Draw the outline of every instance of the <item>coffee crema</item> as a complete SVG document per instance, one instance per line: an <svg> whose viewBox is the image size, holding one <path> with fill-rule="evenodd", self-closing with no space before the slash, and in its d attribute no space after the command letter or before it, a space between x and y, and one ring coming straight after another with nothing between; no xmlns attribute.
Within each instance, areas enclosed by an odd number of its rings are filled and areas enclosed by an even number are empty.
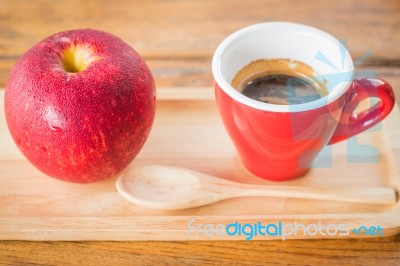
<svg viewBox="0 0 400 266"><path fill-rule="evenodd" d="M231 85L244 95L257 101L274 104L283 105L300 104L315 101L327 95L328 91L326 88L326 84L317 79L313 69L304 63L287 59L262 59L254 61L247 65L238 72L234 78Z"/></svg>

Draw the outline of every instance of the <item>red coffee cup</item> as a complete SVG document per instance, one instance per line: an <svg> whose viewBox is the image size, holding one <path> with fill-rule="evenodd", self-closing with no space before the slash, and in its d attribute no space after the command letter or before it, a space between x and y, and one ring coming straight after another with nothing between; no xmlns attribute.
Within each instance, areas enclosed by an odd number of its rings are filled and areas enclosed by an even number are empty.
<svg viewBox="0 0 400 266"><path fill-rule="evenodd" d="M389 114L394 104L394 94L390 84L380 79L353 79L354 70L353 62L348 51L337 39L325 32L305 25L283 22L271 22L254 25L240 30L227 37L215 51L212 62L212 70L215 82L215 93L217 105L225 126L237 149L243 163L249 171L262 178L277 181L289 180L305 174L312 166L312 162L324 146L349 138L375 125ZM277 105L258 101L247 97L231 86L231 82L238 71L251 62L260 59L289 59L299 61L313 68L318 79L325 80L329 94L321 99L306 103L290 105ZM379 98L379 102L361 113L355 113L355 109L362 100L370 97Z"/></svg>

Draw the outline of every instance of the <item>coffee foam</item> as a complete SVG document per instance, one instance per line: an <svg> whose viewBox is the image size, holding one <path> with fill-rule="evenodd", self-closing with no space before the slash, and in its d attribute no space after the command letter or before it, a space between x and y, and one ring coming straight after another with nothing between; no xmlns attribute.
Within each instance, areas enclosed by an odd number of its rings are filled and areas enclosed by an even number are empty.
<svg viewBox="0 0 400 266"><path fill-rule="evenodd" d="M242 92L247 83L252 80L265 76L274 75L285 75L303 79L304 80L313 85L314 88L322 97L327 95L328 91L326 87L326 83L316 78L316 74L313 69L309 66L299 61L287 59L258 59L260 60L253 61L241 69L235 76L231 84L234 88L240 92Z"/></svg>

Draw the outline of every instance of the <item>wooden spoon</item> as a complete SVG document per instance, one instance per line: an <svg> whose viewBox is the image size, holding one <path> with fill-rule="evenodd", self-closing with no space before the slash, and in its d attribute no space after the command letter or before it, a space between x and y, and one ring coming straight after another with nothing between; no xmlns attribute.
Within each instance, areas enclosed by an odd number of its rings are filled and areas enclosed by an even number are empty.
<svg viewBox="0 0 400 266"><path fill-rule="evenodd" d="M165 166L153 165L137 168L130 172L124 174L119 177L116 183L117 191L127 200L141 206L154 209L169 210L176 210L197 207L234 197L257 196L312 199L374 204L386 204L388 205L396 203L396 193L392 188L384 187L360 187L346 188L312 187L278 186L269 186L245 184L234 182L185 169Z"/></svg>

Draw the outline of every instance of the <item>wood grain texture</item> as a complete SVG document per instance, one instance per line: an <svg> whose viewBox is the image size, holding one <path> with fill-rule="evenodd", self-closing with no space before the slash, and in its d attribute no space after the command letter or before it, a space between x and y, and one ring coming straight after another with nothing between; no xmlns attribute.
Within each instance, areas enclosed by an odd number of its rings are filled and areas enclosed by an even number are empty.
<svg viewBox="0 0 400 266"><path fill-rule="evenodd" d="M386 265L397 266L400 259L400 236L385 238L360 240L356 239L350 240L312 240L304 241L300 240L284 241L241 241L229 242L225 241L213 242L204 241L192 242L28 242L8 241L0 242L0 264L11 265L174 265L306 265Z"/></svg>
<svg viewBox="0 0 400 266"><path fill-rule="evenodd" d="M353 57L357 58L370 49L371 55L365 64L385 66L400 67L400 53L398 45L400 37L397 30L400 26L400 2L396 0L389 0L382 2L375 0L337 0L333 1L303 0L293 2L272 0L228 1L186 1L182 0L166 1L161 0L139 1L124 0L120 1L62 1L57 2L41 0L37 1L12 1L2 0L0 4L0 87L3 87L9 70L17 58L34 44L49 35L66 29L91 27L111 32L122 38L135 48L148 61L150 66L156 66L154 72L158 86L163 86L164 75L176 75L175 80L183 85L193 83L199 71L209 73L210 66L208 63L217 45L230 33L242 27L265 21L290 21L303 23L320 28L332 34L338 38L347 40L349 49ZM181 79L181 73L189 79ZM206 60L206 65L202 64Z"/></svg>
<svg viewBox="0 0 400 266"><path fill-rule="evenodd" d="M359 0L311 1L212 1L31 1L0 0L0 87L4 87L9 70L15 61L24 51L49 34L70 28L91 27L109 31L121 37L136 48L146 59L155 76L158 89L177 87L179 91L191 87L208 89L211 85L210 62L213 50L225 36L238 28L262 21L281 20L300 22L318 27L331 33L339 38L347 39L349 48L354 58L360 57L369 47L373 54L363 65L377 71L380 76L386 79L396 88L400 88L400 50L398 44L400 40L400 1ZM400 236L386 238L358 240L296 240L292 241L178 242L38 242L0 241L0 264L9 265L149 265L161 264L178 265L186 264L205 265L226 264L230 265L245 264L250 265L275 264L310 265L333 264L356 265L398 265L400 260ZM180 95L178 90L174 95Z"/></svg>

